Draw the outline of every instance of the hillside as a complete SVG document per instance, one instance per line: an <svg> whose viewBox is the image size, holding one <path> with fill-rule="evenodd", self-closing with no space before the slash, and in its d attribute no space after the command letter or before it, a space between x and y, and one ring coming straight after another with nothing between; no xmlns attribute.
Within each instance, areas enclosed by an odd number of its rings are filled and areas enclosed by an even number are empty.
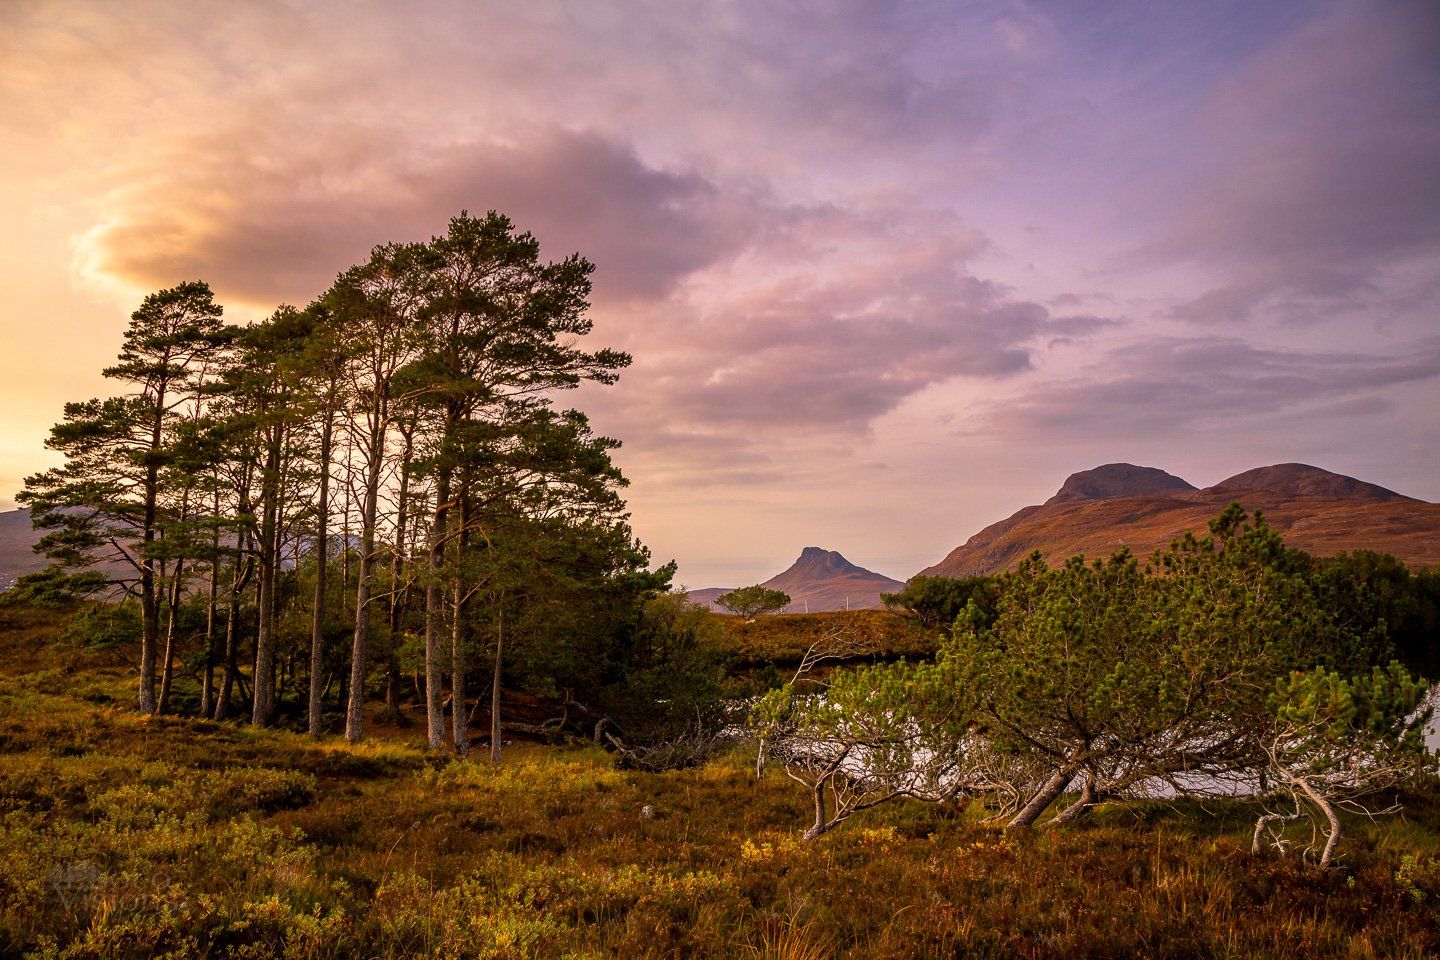
<svg viewBox="0 0 1440 960"><path fill-rule="evenodd" d="M8 589L19 577L42 570L49 561L45 556L34 552L33 547L39 540L41 532L33 529L28 510L20 508L0 513L0 590ZM92 568L96 572L119 578L131 574L130 568L118 561L105 561Z"/></svg>
<svg viewBox="0 0 1440 960"><path fill-rule="evenodd" d="M736 616L717 616L730 652L732 665L738 669L767 664L796 665L813 645L824 637L840 632L854 644L855 655L843 658L856 661L927 656L936 651L938 631L925 628L915 620L884 610L856 610L762 616L749 623Z"/></svg>
<svg viewBox="0 0 1440 960"><path fill-rule="evenodd" d="M902 582L853 564L838 552L812 546L806 548L789 568L765 581L762 585L788 594L793 601L785 612L793 613L882 608L881 594L894 592L904 588ZM691 600L721 611L715 600L732 588L705 588L686 592Z"/></svg>
<svg viewBox="0 0 1440 960"><path fill-rule="evenodd" d="M32 528L29 512L21 508L0 513L0 589L6 588L19 577L42 569L46 564L45 558L33 552L32 548L39 536Z"/></svg>
<svg viewBox="0 0 1440 960"><path fill-rule="evenodd" d="M1070 476L1055 496L1041 505L1027 507L981 531L920 575L966 576L1006 570L1037 549L1052 561L1078 553L1100 556L1126 545L1141 556L1164 546L1186 530L1205 531L1209 520L1228 504L1237 500L1248 510L1261 510L1290 545L1321 556L1362 549L1391 553L1412 566L1440 566L1440 505L1407 497L1379 486L1304 464L1287 463L1253 469L1201 490L1161 470L1114 463Z"/></svg>

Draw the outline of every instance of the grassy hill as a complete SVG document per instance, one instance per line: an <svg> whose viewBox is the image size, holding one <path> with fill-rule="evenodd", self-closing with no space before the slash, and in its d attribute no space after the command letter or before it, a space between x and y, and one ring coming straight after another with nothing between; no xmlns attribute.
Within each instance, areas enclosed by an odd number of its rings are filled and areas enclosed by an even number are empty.
<svg viewBox="0 0 1440 960"><path fill-rule="evenodd" d="M1425 957L1440 951L1440 810L1433 798L1409 797L1405 817L1352 823L1342 870L1323 875L1299 862L1247 854L1253 808L1236 801L1214 818L1164 804L1098 818L1084 829L1006 836L982 824L980 812L895 804L868 812L811 845L798 841L810 799L783 775L756 781L745 753L689 771L661 774L620 771L595 747L514 748L501 765L427 755L412 729L357 747L285 732L175 718L145 719L130 711L131 677L123 652L100 657L60 649L54 614L14 609L0 612L0 859L0 956L135 957L789 958L1040 957Z"/></svg>

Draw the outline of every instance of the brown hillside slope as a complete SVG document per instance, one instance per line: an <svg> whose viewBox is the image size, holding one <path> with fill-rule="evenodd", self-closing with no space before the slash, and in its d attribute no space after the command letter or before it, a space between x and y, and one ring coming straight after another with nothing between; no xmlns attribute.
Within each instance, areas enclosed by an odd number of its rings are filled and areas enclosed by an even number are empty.
<svg viewBox="0 0 1440 960"><path fill-rule="evenodd" d="M0 590L8 589L19 577L44 569L50 561L44 555L36 553L33 548L43 532L34 529L27 508L17 509L0 512ZM111 577L122 578L133 575L130 567L120 561L110 560L97 564L92 570Z"/></svg>
<svg viewBox="0 0 1440 960"><path fill-rule="evenodd" d="M17 509L0 512L0 590L21 576L43 569L48 562L45 557L35 553L32 548L39 538L39 534L33 530L28 510Z"/></svg>
<svg viewBox="0 0 1440 960"><path fill-rule="evenodd" d="M1210 519L1231 502L1238 501L1248 510L1261 510L1290 545L1321 556L1361 549L1391 553L1412 566L1440 566L1440 505L1413 499L1378 486L1303 464L1282 464L1248 471L1202 490L1180 488L1135 494L1105 475L1116 464L1098 468L1082 483L1066 482L1066 488L1089 490L1097 496L1054 497L1044 505L1028 507L984 529L920 575L965 576L1006 570L1037 549L1053 562L1075 554L1101 557L1124 545L1142 556L1164 546L1187 529L1204 533ZM1107 490L1119 490L1118 495L1103 496Z"/></svg>

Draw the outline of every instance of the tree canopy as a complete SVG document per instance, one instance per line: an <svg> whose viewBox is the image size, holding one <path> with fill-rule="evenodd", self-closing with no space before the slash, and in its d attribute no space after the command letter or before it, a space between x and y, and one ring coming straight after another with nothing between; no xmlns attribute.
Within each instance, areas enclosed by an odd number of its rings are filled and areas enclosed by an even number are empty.
<svg viewBox="0 0 1440 960"><path fill-rule="evenodd" d="M747 620L763 615L779 612L791 603L791 597L782 591L767 588L760 585L754 585L736 589L717 597L715 602L730 612Z"/></svg>
<svg viewBox="0 0 1440 960"><path fill-rule="evenodd" d="M363 737L377 680L393 708L407 658L422 672L428 744L469 750L470 682L485 668L497 693L502 676L549 695L611 700L646 599L668 587L673 564L650 573L650 555L632 536L621 491L627 482L610 458L619 441L594 434L583 412L557 406L558 397L584 383L611 385L631 358L610 348L587 349L591 263L578 254L544 261L537 239L495 211L478 218L462 212L429 242L383 244L302 309L281 305L269 319L246 327L227 327L207 285L193 281L150 295L132 317L118 362L104 373L122 388L113 396L70 404L48 442L66 461L29 479L24 494L53 565L44 588L104 593L138 603L141 648L138 705L147 712L166 711L173 670L193 667L203 675L202 714L228 717L242 696L251 721L264 726L301 711L312 734L326 730L326 710L339 707L350 740ZM186 624L203 623L200 650L186 651Z"/></svg>

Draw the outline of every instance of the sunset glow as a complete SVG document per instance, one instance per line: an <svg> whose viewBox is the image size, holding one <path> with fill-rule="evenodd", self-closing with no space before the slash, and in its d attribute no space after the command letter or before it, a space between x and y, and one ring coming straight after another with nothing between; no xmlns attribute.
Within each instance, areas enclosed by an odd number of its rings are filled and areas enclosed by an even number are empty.
<svg viewBox="0 0 1440 960"><path fill-rule="evenodd" d="M995 519L1049 496L1069 473L1115 460L1157 466L1202 486L1253 466L1298 460L1367 479L1417 498L1440 500L1440 12L1436 3L653 3L18 3L0 7L0 279L7 294L0 312L0 501L9 509L25 475L52 463L42 445L64 402L99 394L129 313L149 290L206 279L232 321L260 318L284 301L302 306L378 242L429 238L458 210L506 212L555 259L577 250L595 262L595 340L635 354L618 387L579 394L598 431L619 438L636 534L691 587L757 582L815 543L902 581Z"/></svg>

